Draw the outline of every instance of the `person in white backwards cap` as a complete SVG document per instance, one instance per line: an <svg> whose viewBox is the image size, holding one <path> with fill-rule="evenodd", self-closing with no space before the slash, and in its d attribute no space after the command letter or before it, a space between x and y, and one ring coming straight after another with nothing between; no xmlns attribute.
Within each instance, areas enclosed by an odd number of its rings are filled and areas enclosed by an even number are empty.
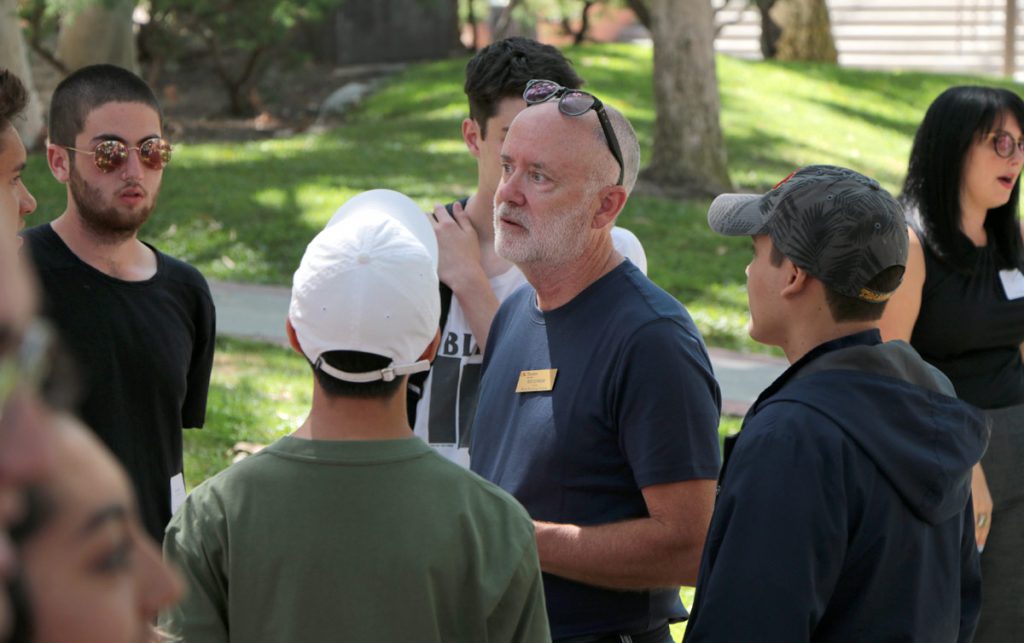
<svg viewBox="0 0 1024 643"><path fill-rule="evenodd" d="M294 278L287 328L292 346L312 364L314 384L312 407L306 421L294 432L198 486L169 524L163 547L166 558L180 567L188 585L186 599L160 620L163 630L190 643L213 641L543 641L550 640L532 524L526 512L504 491L441 457L411 432L406 415L406 375L427 369L438 345L437 240L421 209L409 198L390 190L372 190L349 200L308 246Z"/></svg>

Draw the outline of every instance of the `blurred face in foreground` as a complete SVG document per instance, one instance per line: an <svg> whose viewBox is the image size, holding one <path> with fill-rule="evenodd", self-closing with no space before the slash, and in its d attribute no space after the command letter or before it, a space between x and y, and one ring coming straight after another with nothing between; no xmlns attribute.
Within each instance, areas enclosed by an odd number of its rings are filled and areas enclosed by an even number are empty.
<svg viewBox="0 0 1024 643"><path fill-rule="evenodd" d="M34 389L28 385L32 378L27 376L27 364L24 338L36 305L34 285L17 249L17 240L13 229L0 233L0 584L10 578L16 566L13 549L8 538L8 529L21 515L23 508L22 491L26 485L42 478L48 471L51 452L49 421ZM6 594L0 591L0 639L10 628L10 612Z"/></svg>
<svg viewBox="0 0 1024 643"><path fill-rule="evenodd" d="M179 599L182 584L162 560L159 550L142 528L137 515L134 497L123 469L88 431L64 416L55 439L55 464L52 474L39 488L41 518L37 527L22 543L22 566L36 643L53 643L71 641L79 643L135 643L155 640L152 624L160 610Z"/></svg>

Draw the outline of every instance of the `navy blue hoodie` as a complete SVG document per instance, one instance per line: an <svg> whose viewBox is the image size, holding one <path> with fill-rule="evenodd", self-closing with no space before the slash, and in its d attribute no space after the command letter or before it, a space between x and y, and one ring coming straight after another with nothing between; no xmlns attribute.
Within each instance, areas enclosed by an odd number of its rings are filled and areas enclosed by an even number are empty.
<svg viewBox="0 0 1024 643"><path fill-rule="evenodd" d="M793 365L756 400L723 466L718 498L704 550L695 597L685 641L970 641L980 606L980 579L970 499L971 467L982 457L989 430L980 411L954 398L949 381L903 342L882 343L876 329L823 344Z"/></svg>

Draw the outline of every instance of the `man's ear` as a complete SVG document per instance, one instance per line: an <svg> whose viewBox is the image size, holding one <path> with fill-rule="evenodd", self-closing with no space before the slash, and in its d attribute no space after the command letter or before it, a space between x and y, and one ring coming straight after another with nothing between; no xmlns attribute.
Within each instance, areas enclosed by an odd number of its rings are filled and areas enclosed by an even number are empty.
<svg viewBox="0 0 1024 643"><path fill-rule="evenodd" d="M474 157L479 158L480 154L480 142L483 138L479 125L473 118L465 118L462 123L462 133L463 139L467 148Z"/></svg>
<svg viewBox="0 0 1024 643"><path fill-rule="evenodd" d="M813 278L807 271L793 263L789 258L785 258L783 266L788 272L786 278L786 283L780 294L784 297L795 297L805 292L809 286Z"/></svg>
<svg viewBox="0 0 1024 643"><path fill-rule="evenodd" d="M286 333L288 337L289 343L293 350L305 357L305 355L297 338L295 330L289 318L286 318Z"/></svg>
<svg viewBox="0 0 1024 643"><path fill-rule="evenodd" d="M70 180L71 162L69 151L62 147L52 143L47 143L47 159L49 168L54 177L61 183L66 183Z"/></svg>
<svg viewBox="0 0 1024 643"><path fill-rule="evenodd" d="M592 222L592 227L596 229L600 229L613 224L615 220L625 205L627 198L627 194L624 186L609 186L602 189L598 194L599 204L598 209L594 214Z"/></svg>

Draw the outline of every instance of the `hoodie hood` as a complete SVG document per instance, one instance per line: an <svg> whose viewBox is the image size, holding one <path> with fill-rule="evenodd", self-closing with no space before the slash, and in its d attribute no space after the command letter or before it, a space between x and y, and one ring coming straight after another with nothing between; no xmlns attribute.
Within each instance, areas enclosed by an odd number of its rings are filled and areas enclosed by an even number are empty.
<svg viewBox="0 0 1024 643"><path fill-rule="evenodd" d="M912 512L930 524L938 524L962 511L970 494L971 467L980 460L988 443L989 427L981 411L955 397L949 380L936 369L925 362L905 342L895 341L873 345L859 345L828 352L806 365L776 394L764 401L763 407L777 401L795 402L809 406L830 419L873 461Z"/></svg>

